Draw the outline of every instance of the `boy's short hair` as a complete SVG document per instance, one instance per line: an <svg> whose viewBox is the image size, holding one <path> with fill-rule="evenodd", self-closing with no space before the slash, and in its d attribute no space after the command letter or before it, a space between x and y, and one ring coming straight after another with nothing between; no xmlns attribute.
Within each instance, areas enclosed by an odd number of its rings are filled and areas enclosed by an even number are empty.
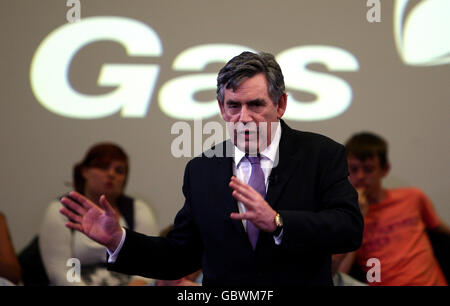
<svg viewBox="0 0 450 306"><path fill-rule="evenodd" d="M380 165L385 170L388 165L388 156L387 158L388 145L386 141L381 137L373 133L369 132L362 132L353 135L346 143L345 145L347 152L347 156L353 156L363 161L368 158L379 157Z"/></svg>

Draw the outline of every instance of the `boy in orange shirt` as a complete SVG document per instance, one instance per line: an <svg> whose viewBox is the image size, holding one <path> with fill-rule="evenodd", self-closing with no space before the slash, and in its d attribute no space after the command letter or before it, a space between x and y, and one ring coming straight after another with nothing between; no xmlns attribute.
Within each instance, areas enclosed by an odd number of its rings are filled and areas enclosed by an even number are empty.
<svg viewBox="0 0 450 306"><path fill-rule="evenodd" d="M366 272L371 268L366 266L369 259L374 258L379 260L380 275L379 281L369 282L370 285L447 285L447 282L436 259L426 230L433 230L450 234L450 228L441 222L435 211L431 202L423 192L417 188L386 189L382 187L382 179L388 174L390 167L387 156L387 143L380 137L371 133L360 133L351 137L346 144L349 173L349 178L352 184L358 192L360 205L365 221L362 247L355 252L349 254L342 264L348 268L343 267L344 271L349 270L350 264L355 258L360 268Z"/></svg>

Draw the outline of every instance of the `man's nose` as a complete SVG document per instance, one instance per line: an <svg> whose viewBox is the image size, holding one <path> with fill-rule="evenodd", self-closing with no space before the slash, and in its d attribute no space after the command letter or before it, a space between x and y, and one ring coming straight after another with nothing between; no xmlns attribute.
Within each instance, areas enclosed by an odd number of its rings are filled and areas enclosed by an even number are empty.
<svg viewBox="0 0 450 306"><path fill-rule="evenodd" d="M109 167L107 171L108 176L111 176L112 177L116 175L116 171L115 171L114 167Z"/></svg>
<svg viewBox="0 0 450 306"><path fill-rule="evenodd" d="M244 105L241 109L241 111L239 121L243 123L247 123L252 121L251 113L250 112L246 106Z"/></svg>
<svg viewBox="0 0 450 306"><path fill-rule="evenodd" d="M355 177L359 180L365 179L364 178L365 174L363 169L358 169L355 173Z"/></svg>

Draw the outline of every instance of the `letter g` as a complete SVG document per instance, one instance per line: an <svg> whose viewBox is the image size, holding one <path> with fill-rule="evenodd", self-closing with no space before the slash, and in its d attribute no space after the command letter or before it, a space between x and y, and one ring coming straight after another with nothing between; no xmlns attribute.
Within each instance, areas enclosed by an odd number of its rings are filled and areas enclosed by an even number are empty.
<svg viewBox="0 0 450 306"><path fill-rule="evenodd" d="M88 95L74 91L69 82L69 70L72 59L79 50L92 42L105 40L114 41L124 46L128 55L133 56L162 56L162 44L156 32L145 24L132 19L120 17L91 17L84 18L79 22L64 25L55 30L46 37L36 51L31 64L30 79L32 89L38 101L47 109L59 115L81 119L90 119L99 118L111 115L120 110L122 115L126 117L145 117L159 72L159 66L155 65L131 64L104 64L100 72L98 82L99 86L117 86L116 90L100 96Z"/></svg>

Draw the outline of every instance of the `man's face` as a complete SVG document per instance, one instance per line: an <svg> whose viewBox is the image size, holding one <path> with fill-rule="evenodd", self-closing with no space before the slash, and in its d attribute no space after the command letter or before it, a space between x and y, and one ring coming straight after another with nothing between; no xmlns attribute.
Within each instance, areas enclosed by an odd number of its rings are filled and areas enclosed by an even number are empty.
<svg viewBox="0 0 450 306"><path fill-rule="evenodd" d="M369 157L363 161L359 159L352 155L349 155L347 159L348 160L349 178L351 183L355 189L363 189L366 193L370 194L379 191L382 185L381 182L383 177L387 175L389 167L383 168L381 167L379 157L377 156Z"/></svg>
<svg viewBox="0 0 450 306"><path fill-rule="evenodd" d="M282 94L276 106L269 96L267 82L265 75L261 73L243 81L234 92L232 88L224 90L224 101L223 106L219 101L219 105L223 119L227 122L230 135L235 145L241 150L250 154L263 151L271 143L273 135L276 130L278 120L283 116L286 108L286 95Z"/></svg>

